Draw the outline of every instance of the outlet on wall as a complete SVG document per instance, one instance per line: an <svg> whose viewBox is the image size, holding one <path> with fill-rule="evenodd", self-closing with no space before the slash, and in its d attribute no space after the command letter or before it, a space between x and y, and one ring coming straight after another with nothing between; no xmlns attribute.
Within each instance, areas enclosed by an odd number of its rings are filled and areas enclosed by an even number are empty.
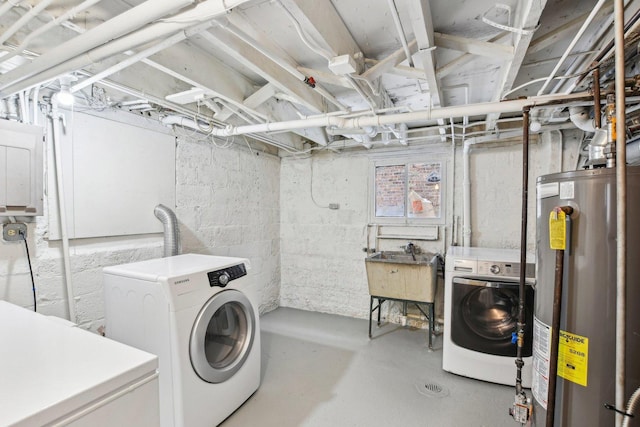
<svg viewBox="0 0 640 427"><path fill-rule="evenodd" d="M4 223L3 226L3 240L8 241L19 241L23 240L23 235L26 240L27 232L27 225L24 223Z"/></svg>

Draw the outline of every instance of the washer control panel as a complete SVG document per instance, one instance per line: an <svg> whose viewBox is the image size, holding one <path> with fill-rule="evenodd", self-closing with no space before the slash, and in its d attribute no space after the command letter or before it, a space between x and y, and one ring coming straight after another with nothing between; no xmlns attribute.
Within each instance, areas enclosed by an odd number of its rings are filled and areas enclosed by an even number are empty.
<svg viewBox="0 0 640 427"><path fill-rule="evenodd" d="M521 271L519 262L513 263L487 261L478 261L478 274L483 275L503 277L519 277ZM526 264L526 278L533 278L535 274L535 265L530 263Z"/></svg>
<svg viewBox="0 0 640 427"><path fill-rule="evenodd" d="M228 283L234 280L246 275L247 273L244 263L240 264L207 273L209 281L211 287L217 286L221 287L225 287Z"/></svg>

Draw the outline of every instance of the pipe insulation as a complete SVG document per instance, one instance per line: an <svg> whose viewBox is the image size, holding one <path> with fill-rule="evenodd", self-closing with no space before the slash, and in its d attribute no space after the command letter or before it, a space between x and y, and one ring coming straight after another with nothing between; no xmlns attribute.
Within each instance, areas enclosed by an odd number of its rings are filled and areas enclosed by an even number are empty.
<svg viewBox="0 0 640 427"><path fill-rule="evenodd" d="M169 208L159 203L154 210L154 215L163 223L164 229L164 253L163 257L167 257L179 255L181 251L181 245L179 229L177 218L173 211Z"/></svg>

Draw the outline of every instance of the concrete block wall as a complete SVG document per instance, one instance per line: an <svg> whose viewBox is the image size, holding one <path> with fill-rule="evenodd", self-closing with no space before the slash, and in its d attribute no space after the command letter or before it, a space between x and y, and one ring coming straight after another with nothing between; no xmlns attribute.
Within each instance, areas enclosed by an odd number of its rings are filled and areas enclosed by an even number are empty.
<svg viewBox="0 0 640 427"><path fill-rule="evenodd" d="M326 153L304 159L282 158L281 175L281 265L282 271L280 305L302 309L355 317L368 317L369 297L364 264L368 210L368 192L369 162L367 156L335 155ZM336 210L328 209L329 203L336 203L341 206ZM313 199L310 193L313 186Z"/></svg>
<svg viewBox="0 0 640 427"><path fill-rule="evenodd" d="M261 312L273 310L278 306L280 282L280 159L276 156L235 145L225 148L215 145L209 140L205 141L179 137L177 141L176 162L176 212L180 225L183 252L243 257L249 258L254 282L262 294Z"/></svg>
<svg viewBox="0 0 640 427"><path fill-rule="evenodd" d="M183 252L193 252L248 257L252 265L251 273L263 291L262 311L269 311L277 306L280 285L279 176L280 162L278 158L234 145L227 149L217 148L210 143L178 140L176 158L176 213L181 228ZM161 234L88 239L75 239L70 241L70 261L76 313L75 323L96 333L104 323L102 267L161 257L163 253L163 238ZM69 319L67 305L61 242L48 239L50 198L55 197L55 189L49 189L44 205L45 215L33 218L15 218L28 223L28 241L36 287L39 312ZM30 274L23 242L5 242L0 239L0 298L29 309L33 308Z"/></svg>
<svg viewBox="0 0 640 427"><path fill-rule="evenodd" d="M362 248L366 246L370 184L370 156L366 154L354 155L325 153L314 155L312 159L284 158L281 164L281 209L282 271L280 304L284 306L356 317L368 317L369 296ZM474 147L470 160L472 191L472 246L497 248L518 248L520 244L521 206L522 144L498 142ZM560 171L563 164L563 146L560 132L545 133L531 145L530 158L528 248L533 251L535 246L535 183L537 176ZM438 252L451 243L451 233L454 217L461 221L463 180L462 165L462 145L457 145L455 155L455 176L453 184L447 185L447 200L454 200L454 213L446 212L446 242L425 242L425 250ZM398 306L383 312L391 321L397 321ZM340 203L340 210L327 210L328 203ZM462 244L462 228L459 222L457 244ZM441 313L441 307L436 306L437 318ZM442 148L437 154L442 159ZM441 227L440 240L444 233ZM398 156L397 152L388 156ZM435 245L432 249L427 243Z"/></svg>

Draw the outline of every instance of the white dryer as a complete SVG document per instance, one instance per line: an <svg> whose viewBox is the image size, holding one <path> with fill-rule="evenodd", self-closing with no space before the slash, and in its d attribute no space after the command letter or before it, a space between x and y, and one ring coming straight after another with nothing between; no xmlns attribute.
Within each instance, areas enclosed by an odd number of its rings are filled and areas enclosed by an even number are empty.
<svg viewBox="0 0 640 427"><path fill-rule="evenodd" d="M258 306L260 295L247 274L250 267L248 259L188 254L104 268L106 336L157 355L159 359L160 401L161 426L194 427L218 425L248 399L259 387L261 362Z"/></svg>

